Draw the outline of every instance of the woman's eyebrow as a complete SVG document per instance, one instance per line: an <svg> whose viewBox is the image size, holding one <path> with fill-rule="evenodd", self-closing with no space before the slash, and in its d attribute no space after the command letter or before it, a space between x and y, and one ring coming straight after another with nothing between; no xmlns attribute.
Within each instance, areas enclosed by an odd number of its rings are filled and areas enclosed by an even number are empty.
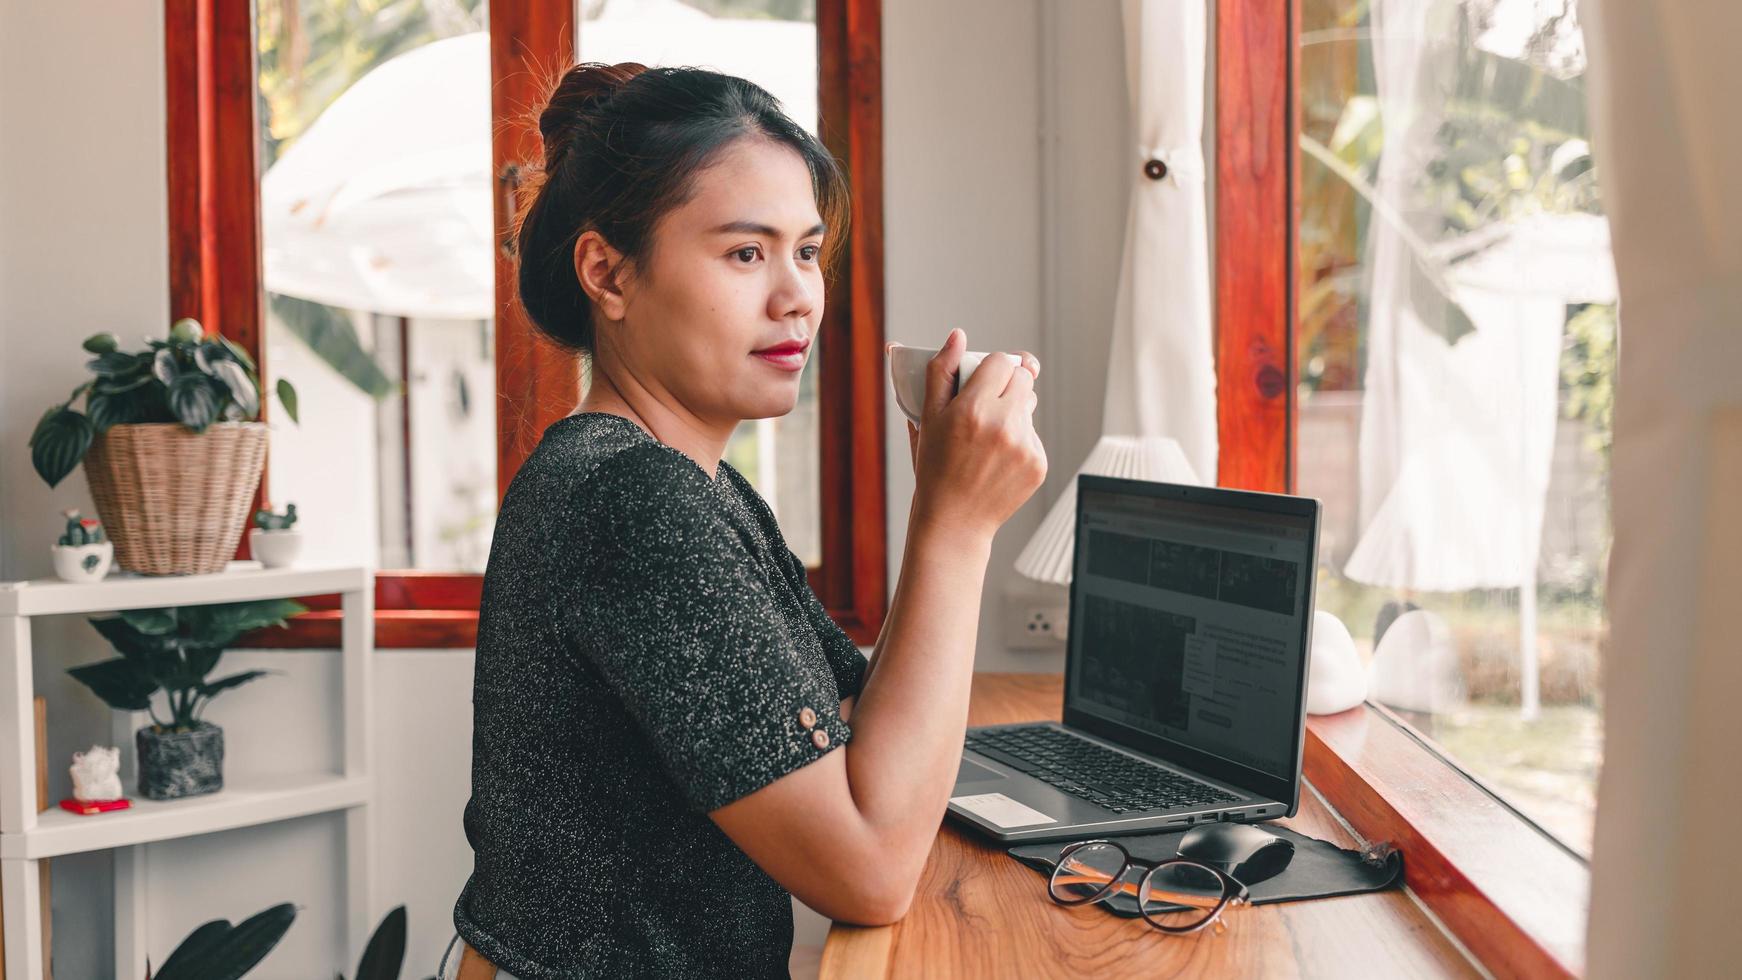
<svg viewBox="0 0 1742 980"><path fill-rule="evenodd" d="M753 221L740 219L718 226L711 230L711 234L736 233L749 233L771 238L781 237L779 232L773 227ZM809 237L821 234L826 231L826 223L820 222L803 233L800 237Z"/></svg>

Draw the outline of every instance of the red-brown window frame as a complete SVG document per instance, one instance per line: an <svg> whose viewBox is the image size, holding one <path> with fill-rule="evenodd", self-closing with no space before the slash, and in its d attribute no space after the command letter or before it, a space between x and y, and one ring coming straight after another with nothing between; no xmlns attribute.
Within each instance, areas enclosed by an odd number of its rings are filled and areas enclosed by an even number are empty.
<svg viewBox="0 0 1742 980"><path fill-rule="evenodd" d="M852 189L851 227L819 329L821 564L808 570L812 586L838 624L860 645L874 644L887 608L885 463L882 371L883 327L881 0L818 0L817 12L820 136L846 169ZM210 0L165 0L170 317L192 316L240 344L265 368L260 230L253 4ZM549 424L574 410L579 379L577 359L540 339L513 302L512 266L499 249L496 266L496 313L499 497ZM563 0L490 3L493 111L505 124L494 127L493 172L504 176L516 162L537 159L539 140L523 110L539 98L541 79L551 64L568 64L575 30L573 4ZM402 648L471 647L476 640L481 574L381 569L376 578L376 646ZM260 631L247 645L302 648L338 646L337 596L305 598L311 609L283 630ZM497 228L507 227L507 193L494 194ZM264 477L252 505L264 502ZM236 557L249 557L244 537Z"/></svg>
<svg viewBox="0 0 1742 980"><path fill-rule="evenodd" d="M1220 0L1216 7L1215 282L1220 486L1294 493L1297 479L1297 242L1299 214L1299 58L1300 0ZM1582 972L1584 894L1590 879L1585 865L1522 818L1502 812L1488 792L1381 707L1363 705L1337 715L1308 719L1303 769L1310 784L1367 840L1394 842L1405 851L1406 883L1477 959L1499 975L1574 976Z"/></svg>

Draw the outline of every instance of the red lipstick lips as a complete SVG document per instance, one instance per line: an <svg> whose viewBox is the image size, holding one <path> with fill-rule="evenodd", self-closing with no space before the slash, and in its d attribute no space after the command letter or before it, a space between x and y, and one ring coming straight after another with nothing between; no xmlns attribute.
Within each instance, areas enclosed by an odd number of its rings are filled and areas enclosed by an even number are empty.
<svg viewBox="0 0 1742 980"><path fill-rule="evenodd" d="M785 341L767 348L754 351L754 355L766 361L777 368L789 372L797 372L802 370L805 364L809 343L809 339L797 339Z"/></svg>

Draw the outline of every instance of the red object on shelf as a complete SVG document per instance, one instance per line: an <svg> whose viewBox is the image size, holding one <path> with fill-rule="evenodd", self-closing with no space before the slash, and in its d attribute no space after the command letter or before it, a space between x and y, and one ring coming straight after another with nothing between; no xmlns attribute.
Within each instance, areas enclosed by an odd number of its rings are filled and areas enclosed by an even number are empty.
<svg viewBox="0 0 1742 980"><path fill-rule="evenodd" d="M80 815L91 815L103 812L129 808L132 800L125 798L98 801L67 798L58 802L61 808Z"/></svg>

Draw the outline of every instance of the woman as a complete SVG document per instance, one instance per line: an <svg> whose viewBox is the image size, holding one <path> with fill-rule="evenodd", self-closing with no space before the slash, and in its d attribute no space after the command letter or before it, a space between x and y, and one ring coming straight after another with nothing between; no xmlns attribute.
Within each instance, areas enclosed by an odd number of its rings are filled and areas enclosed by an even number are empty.
<svg viewBox="0 0 1742 980"><path fill-rule="evenodd" d="M546 159L517 232L520 300L542 333L591 360L591 385L577 413L551 424L503 497L483 586L475 673L472 794L463 816L476 867L457 902L444 979L464 960L480 977L785 976L792 940L792 897L841 922L890 923L905 914L945 808L962 752L981 588L994 532L1042 483L1046 457L1032 426L1038 361L988 358L952 400L952 382L967 341L958 329L930 365L922 427L908 426L916 484L897 595L869 662L824 611L764 501L721 456L739 422L789 413L823 312L825 264L842 243L846 185L831 156L752 82L703 70L581 64L565 73L539 118Z"/></svg>

